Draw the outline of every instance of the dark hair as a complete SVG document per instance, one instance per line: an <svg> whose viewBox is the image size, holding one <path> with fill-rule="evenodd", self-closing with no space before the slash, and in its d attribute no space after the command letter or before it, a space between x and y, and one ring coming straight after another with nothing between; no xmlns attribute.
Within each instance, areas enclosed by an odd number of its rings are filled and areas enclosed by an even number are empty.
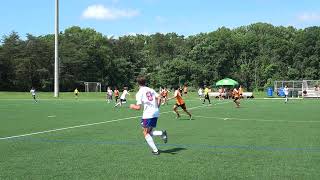
<svg viewBox="0 0 320 180"><path fill-rule="evenodd" d="M146 80L144 76L138 76L136 80L137 80L138 84L141 86L145 86L146 84Z"/></svg>

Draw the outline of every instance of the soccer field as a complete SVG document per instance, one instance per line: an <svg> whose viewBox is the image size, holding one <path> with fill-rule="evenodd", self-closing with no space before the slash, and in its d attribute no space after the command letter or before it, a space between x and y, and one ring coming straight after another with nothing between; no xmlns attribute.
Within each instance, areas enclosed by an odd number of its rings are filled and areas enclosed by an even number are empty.
<svg viewBox="0 0 320 180"><path fill-rule="evenodd" d="M140 120L141 112L128 109L128 103L120 108L116 108L106 102L103 94L91 98L87 95L81 94L78 100L71 98L51 99L40 99L38 103L34 103L30 97L21 95L14 99L10 98L5 99L1 95L0 104L0 117L1 121L0 132L0 179L269 179L320 179L320 120L319 116L320 100L291 100L286 104L281 100L271 100L253 99L241 101L241 108L236 108L232 100L214 101L212 106L203 105L195 95L185 98L186 104L193 116L193 120L189 120L187 116L177 119L172 111L173 100L167 105L161 106L161 114L158 122L157 129L162 130L166 129L168 133L168 143L164 144L161 139L154 139L162 153L158 156L153 156L141 133ZM132 93L129 103L134 103Z"/></svg>

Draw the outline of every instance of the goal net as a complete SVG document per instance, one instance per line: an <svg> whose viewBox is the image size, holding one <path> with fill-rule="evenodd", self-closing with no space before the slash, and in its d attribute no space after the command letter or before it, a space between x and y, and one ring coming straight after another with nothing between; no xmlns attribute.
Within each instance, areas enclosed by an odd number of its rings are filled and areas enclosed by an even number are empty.
<svg viewBox="0 0 320 180"><path fill-rule="evenodd" d="M277 93L278 96L284 96L284 92L283 89L286 85L289 89L289 97L298 97L302 96L303 86L303 81L292 80L290 81L274 81L274 92Z"/></svg>
<svg viewBox="0 0 320 180"><path fill-rule="evenodd" d="M85 92L101 92L101 83L99 82L84 82L85 88Z"/></svg>

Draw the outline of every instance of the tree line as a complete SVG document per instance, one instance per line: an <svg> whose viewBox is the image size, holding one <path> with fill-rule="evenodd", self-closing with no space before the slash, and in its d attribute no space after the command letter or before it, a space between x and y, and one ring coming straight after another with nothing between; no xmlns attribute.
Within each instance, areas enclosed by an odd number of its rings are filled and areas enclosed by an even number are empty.
<svg viewBox="0 0 320 180"><path fill-rule="evenodd" d="M106 86L129 87L135 87L135 77L141 74L146 75L149 80L149 85L153 87L168 86L179 84L188 84L188 86L198 87L204 84L213 85L216 81L226 77L233 78L249 90L262 89L273 85L274 80L320 79L320 27L310 27L303 29L297 29L293 27L274 26L266 23L257 23L233 29L223 27L211 32L198 34L186 37L175 33L144 35L130 35L117 38L105 36L93 29L73 26L60 33L59 40L60 62L59 66L60 80L60 90L69 91L77 87L81 89L84 81L99 82ZM2 37L0 47L0 91L28 91L32 86L41 91L52 91L54 80L54 35L34 36L28 33L25 39L21 38L16 31Z"/></svg>

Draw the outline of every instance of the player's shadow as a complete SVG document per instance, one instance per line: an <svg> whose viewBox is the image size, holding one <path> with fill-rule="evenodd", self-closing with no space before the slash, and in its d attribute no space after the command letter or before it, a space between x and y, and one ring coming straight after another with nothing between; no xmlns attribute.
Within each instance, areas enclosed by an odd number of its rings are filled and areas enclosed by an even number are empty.
<svg viewBox="0 0 320 180"><path fill-rule="evenodd" d="M165 150L161 150L161 153L166 153L174 155L178 153L179 151L186 150L186 148L183 148L178 147L174 148Z"/></svg>

